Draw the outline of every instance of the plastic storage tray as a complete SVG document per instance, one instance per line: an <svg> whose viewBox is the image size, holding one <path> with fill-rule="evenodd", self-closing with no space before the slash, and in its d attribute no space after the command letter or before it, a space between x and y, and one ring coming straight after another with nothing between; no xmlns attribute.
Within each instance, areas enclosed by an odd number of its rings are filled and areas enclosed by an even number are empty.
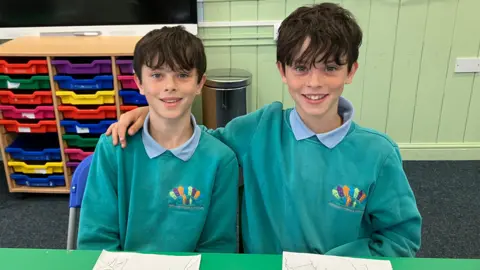
<svg viewBox="0 0 480 270"><path fill-rule="evenodd" d="M48 187L61 186L65 186L65 180L63 175L49 175L46 177L39 177L34 175L18 174L15 173L10 175L11 179L15 181L17 185L29 186L36 187Z"/></svg>
<svg viewBox="0 0 480 270"><path fill-rule="evenodd" d="M56 132L52 134L40 134L33 136L25 134L20 134L5 150L6 153L9 153L12 159L20 160L24 161L28 160L49 161L62 160L61 152L58 140L58 136Z"/></svg>
<svg viewBox="0 0 480 270"><path fill-rule="evenodd" d="M111 104L115 104L114 90L110 91L98 91L94 94L77 94L72 91L56 91L56 95L61 98L63 104L84 105L92 105Z"/></svg>
<svg viewBox="0 0 480 270"><path fill-rule="evenodd" d="M138 108L138 106L132 105L121 105L120 107L120 111L123 112L127 112L132 110Z"/></svg>
<svg viewBox="0 0 480 270"><path fill-rule="evenodd" d="M133 60L123 59L119 59L115 61L120 70L121 74L132 74L134 73L133 66Z"/></svg>
<svg viewBox="0 0 480 270"><path fill-rule="evenodd" d="M74 120L61 120L60 123L64 128L66 133L88 134L100 134L105 133L109 126L114 123L117 121L115 120L103 120L97 123L93 124L89 123L89 124L80 123Z"/></svg>
<svg viewBox="0 0 480 270"><path fill-rule="evenodd" d="M62 137L66 142L69 147L78 147L82 148L87 147L95 147L99 139L100 138L85 138L75 134L64 134Z"/></svg>
<svg viewBox="0 0 480 270"><path fill-rule="evenodd" d="M122 75L118 76L118 78L119 82L120 80L121 86L122 88L127 89L138 89L138 87L134 80L134 76L132 75Z"/></svg>
<svg viewBox="0 0 480 270"><path fill-rule="evenodd" d="M100 106L95 109L83 109L72 106L58 106L58 110L62 112L64 118L73 119L116 119L116 106Z"/></svg>
<svg viewBox="0 0 480 270"><path fill-rule="evenodd" d="M55 119L54 106L39 106L34 109L22 109L9 105L0 105L0 110L2 113L4 119Z"/></svg>
<svg viewBox="0 0 480 270"><path fill-rule="evenodd" d="M0 125L4 125L6 130L9 132L28 133L38 133L57 132L56 120L40 120L39 122L35 123L20 123L16 120L12 120L2 119L4 120L0 120Z"/></svg>
<svg viewBox="0 0 480 270"><path fill-rule="evenodd" d="M74 148L67 148L66 150L65 148L65 153L68 155L69 159L69 160L76 161L81 161L90 155L94 153L92 152L83 151L82 149Z"/></svg>
<svg viewBox="0 0 480 270"><path fill-rule="evenodd" d="M45 60L31 60L26 63L9 63L5 60L0 60L0 73L3 74L48 74L48 70L47 61Z"/></svg>
<svg viewBox="0 0 480 270"><path fill-rule="evenodd" d="M68 60L52 60L52 65L56 67L57 73L66 74L93 74L112 73L112 65L111 60L105 59L97 59L99 60L94 60L90 63L83 63L79 64L75 63L72 63Z"/></svg>
<svg viewBox="0 0 480 270"><path fill-rule="evenodd" d="M69 161L71 162L67 162L66 165L66 166L70 168L72 173L73 173L80 163L81 162L75 161L76 162Z"/></svg>
<svg viewBox="0 0 480 270"><path fill-rule="evenodd" d="M0 75L0 88L7 89L28 89L32 90L45 89L50 89L50 84L49 77L47 76L35 75L28 79L20 79L10 78L10 76L4 75Z"/></svg>
<svg viewBox="0 0 480 270"><path fill-rule="evenodd" d="M62 75L54 75L54 80L58 82L59 88L69 90L103 90L101 89L109 90L113 89L113 75L102 75L96 76L92 79L75 79L70 76Z"/></svg>
<svg viewBox="0 0 480 270"><path fill-rule="evenodd" d="M0 104L31 104L35 105L40 104L52 104L52 93L48 91L36 91L32 94L16 94L10 91L6 90L0 90Z"/></svg>
<svg viewBox="0 0 480 270"><path fill-rule="evenodd" d="M27 174L44 174L63 173L63 162L46 162L45 164L39 165L30 165L24 162L20 161L8 161L8 166L12 167L14 171L15 172L19 172Z"/></svg>
<svg viewBox="0 0 480 270"><path fill-rule="evenodd" d="M119 90L119 95L122 97L124 105L125 104L142 105L146 105L148 104L146 99L145 96L136 91L125 90L121 90L120 92Z"/></svg>

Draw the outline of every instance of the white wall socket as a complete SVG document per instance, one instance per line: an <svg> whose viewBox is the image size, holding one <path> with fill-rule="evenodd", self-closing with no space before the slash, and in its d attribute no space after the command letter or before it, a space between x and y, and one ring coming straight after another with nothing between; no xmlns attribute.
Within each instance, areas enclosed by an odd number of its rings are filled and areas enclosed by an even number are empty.
<svg viewBox="0 0 480 270"><path fill-rule="evenodd" d="M480 72L480 58L457 58L456 61L455 72L458 73L471 73Z"/></svg>

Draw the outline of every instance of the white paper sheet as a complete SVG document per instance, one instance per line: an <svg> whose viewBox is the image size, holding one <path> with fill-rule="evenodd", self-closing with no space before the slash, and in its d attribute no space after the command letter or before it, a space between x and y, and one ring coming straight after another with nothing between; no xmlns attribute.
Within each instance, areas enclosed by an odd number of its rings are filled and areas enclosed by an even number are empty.
<svg viewBox="0 0 480 270"><path fill-rule="evenodd" d="M285 270L393 270L390 261L386 260L363 259L359 259L347 257L332 256L315 254L283 252L283 258L282 269Z"/></svg>
<svg viewBox="0 0 480 270"><path fill-rule="evenodd" d="M201 255L187 256L154 255L152 254L143 254L127 252L109 252L104 250L98 258L93 270L171 270L199 270L200 267Z"/></svg>

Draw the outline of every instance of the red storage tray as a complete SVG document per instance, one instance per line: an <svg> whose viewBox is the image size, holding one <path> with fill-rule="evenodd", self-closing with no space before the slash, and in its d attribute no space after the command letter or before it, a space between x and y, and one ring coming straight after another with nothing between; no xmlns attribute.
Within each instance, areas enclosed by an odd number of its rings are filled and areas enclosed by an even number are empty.
<svg viewBox="0 0 480 270"><path fill-rule="evenodd" d="M2 112L3 118L8 119L55 119L54 106L38 106L33 109L27 109L17 108L11 105L0 105L0 111Z"/></svg>
<svg viewBox="0 0 480 270"><path fill-rule="evenodd" d="M138 108L138 106L132 105L121 105L120 108L121 112L127 112L132 110Z"/></svg>
<svg viewBox="0 0 480 270"><path fill-rule="evenodd" d="M70 161L81 161L90 155L94 153L93 152L89 152L82 149L76 148L67 148L66 147L65 152L68 156Z"/></svg>
<svg viewBox="0 0 480 270"><path fill-rule="evenodd" d="M56 120L42 120L37 123L20 123L16 120L10 120L2 119L4 120L0 120L0 125L4 125L6 130L9 132L22 133L38 133L57 132Z"/></svg>
<svg viewBox="0 0 480 270"><path fill-rule="evenodd" d="M63 114L64 118L73 119L116 119L116 106L100 106L95 109L83 109L72 106L59 106L58 108Z"/></svg>
<svg viewBox="0 0 480 270"><path fill-rule="evenodd" d="M52 104L52 93L49 91L36 91L32 94L16 94L11 91L5 90L0 90L0 103L3 104Z"/></svg>
<svg viewBox="0 0 480 270"><path fill-rule="evenodd" d="M4 60L0 60L0 73L5 74L48 74L48 70L47 61L45 60L31 60L26 63L8 63L8 62Z"/></svg>
<svg viewBox="0 0 480 270"><path fill-rule="evenodd" d="M132 75L119 75L118 78L121 84L121 87L124 89L138 89L138 87L134 80L134 76Z"/></svg>

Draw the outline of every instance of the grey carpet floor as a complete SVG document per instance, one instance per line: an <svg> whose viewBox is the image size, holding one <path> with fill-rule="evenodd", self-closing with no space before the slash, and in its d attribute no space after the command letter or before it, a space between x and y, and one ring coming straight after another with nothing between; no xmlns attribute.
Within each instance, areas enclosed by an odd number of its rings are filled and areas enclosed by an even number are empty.
<svg viewBox="0 0 480 270"><path fill-rule="evenodd" d="M480 234L480 161L469 161L447 162L405 162L404 166L417 199L418 205L423 218L422 247L417 257L472 258L480 258L480 242L478 238ZM68 217L68 195L34 195L20 196L8 193L6 184L3 178L3 171L0 171L0 222L0 247L65 249L66 243L66 236Z"/></svg>

